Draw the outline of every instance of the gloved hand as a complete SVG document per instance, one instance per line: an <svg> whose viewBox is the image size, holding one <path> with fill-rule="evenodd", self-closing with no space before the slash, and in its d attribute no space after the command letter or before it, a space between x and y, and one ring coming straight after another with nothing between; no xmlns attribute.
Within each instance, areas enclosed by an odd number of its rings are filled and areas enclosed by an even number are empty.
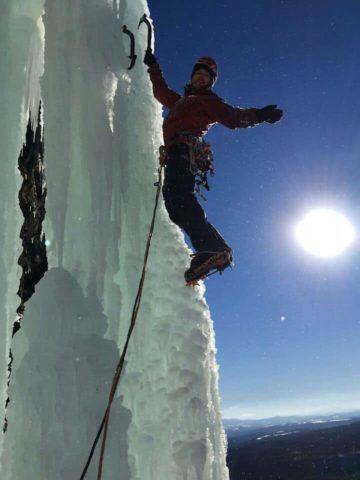
<svg viewBox="0 0 360 480"><path fill-rule="evenodd" d="M157 63L157 59L156 58L151 51L152 50L146 50L144 58L144 63L149 67L150 67L154 64Z"/></svg>
<svg viewBox="0 0 360 480"><path fill-rule="evenodd" d="M283 114L283 111L277 108L277 105L269 105L267 106L257 110L256 115L257 113L258 121L261 122L275 123L280 120Z"/></svg>

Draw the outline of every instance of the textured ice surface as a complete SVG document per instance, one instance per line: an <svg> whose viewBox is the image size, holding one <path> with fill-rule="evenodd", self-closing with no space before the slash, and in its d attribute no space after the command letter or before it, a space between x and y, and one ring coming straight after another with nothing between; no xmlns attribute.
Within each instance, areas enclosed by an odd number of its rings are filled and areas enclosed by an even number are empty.
<svg viewBox="0 0 360 480"><path fill-rule="evenodd" d="M153 98L146 70L141 61L146 45L146 28L137 29L139 18L148 10L145 0L114 1L104 0L13 0L2 5L0 40L2 51L0 66L1 129L1 162L0 265L1 269L0 292L3 392L5 388L7 339L18 301L15 295L20 275L16 262L21 246L17 237L21 222L16 193L19 184L16 163L25 130L28 108L36 109L41 95L44 106L45 150L48 190L46 234L51 244L48 251L50 269L26 307L23 328L14 339L13 351L15 359L8 414L9 429L4 439L1 478L5 480L61 480L79 477L104 411L114 369L125 338L140 275L146 239L154 202L158 147L161 143L161 108ZM136 329L129 348L126 367L112 411L103 478L129 480L227 480L225 436L221 425L213 326L201 288L189 289L184 286L183 272L189 261L189 253L179 229L171 223L161 201L156 223L143 299ZM129 38L121 33L123 23L136 32L138 63L132 71L128 71ZM96 460L87 478L95 479Z"/></svg>

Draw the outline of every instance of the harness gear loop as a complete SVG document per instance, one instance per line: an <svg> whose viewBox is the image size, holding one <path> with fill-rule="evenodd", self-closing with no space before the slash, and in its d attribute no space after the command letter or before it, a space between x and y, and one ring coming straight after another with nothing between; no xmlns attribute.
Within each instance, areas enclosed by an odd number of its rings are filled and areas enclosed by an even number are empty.
<svg viewBox="0 0 360 480"><path fill-rule="evenodd" d="M98 469L97 480L102 480L102 469L106 444L107 434L110 417L111 406L113 401L123 368L128 347L136 322L138 313L140 308L143 289L146 273L147 264L155 223L156 215L162 184L162 173L163 167L161 166L158 170L158 180L154 208L145 250L142 272L134 304L129 328L124 346L118 364L117 364L110 391L107 407L101 423L90 451L90 453L83 471L79 480L84 480L86 474L89 467L96 447L99 439L103 432L103 435Z"/></svg>

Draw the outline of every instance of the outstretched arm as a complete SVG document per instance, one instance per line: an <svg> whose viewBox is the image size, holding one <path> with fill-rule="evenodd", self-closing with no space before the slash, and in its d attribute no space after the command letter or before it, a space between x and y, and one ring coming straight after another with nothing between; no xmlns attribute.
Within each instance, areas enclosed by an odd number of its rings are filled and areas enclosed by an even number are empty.
<svg viewBox="0 0 360 480"><path fill-rule="evenodd" d="M245 109L233 106L228 104L219 97L216 97L212 106L212 116L214 116L214 122L218 122L231 129L252 127L259 123L265 122L274 123L280 120L282 114L281 110L277 109L276 105L271 105L262 109L252 108Z"/></svg>
<svg viewBox="0 0 360 480"><path fill-rule="evenodd" d="M144 59L144 63L149 67L148 71L150 75L150 79L152 83L154 96L162 105L170 109L181 97L178 93L168 87L160 67L156 59L152 53L146 52Z"/></svg>

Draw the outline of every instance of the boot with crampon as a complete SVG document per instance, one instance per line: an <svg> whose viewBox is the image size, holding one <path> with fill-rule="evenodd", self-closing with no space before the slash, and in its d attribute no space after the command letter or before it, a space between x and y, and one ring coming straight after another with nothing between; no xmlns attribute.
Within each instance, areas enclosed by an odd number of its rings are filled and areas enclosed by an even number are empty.
<svg viewBox="0 0 360 480"><path fill-rule="evenodd" d="M232 265L232 252L228 250L213 252L198 252L194 254L191 263L190 268L186 271L184 275L187 286L193 286L198 284L198 281L206 278L210 275L217 272L221 273L228 267Z"/></svg>

